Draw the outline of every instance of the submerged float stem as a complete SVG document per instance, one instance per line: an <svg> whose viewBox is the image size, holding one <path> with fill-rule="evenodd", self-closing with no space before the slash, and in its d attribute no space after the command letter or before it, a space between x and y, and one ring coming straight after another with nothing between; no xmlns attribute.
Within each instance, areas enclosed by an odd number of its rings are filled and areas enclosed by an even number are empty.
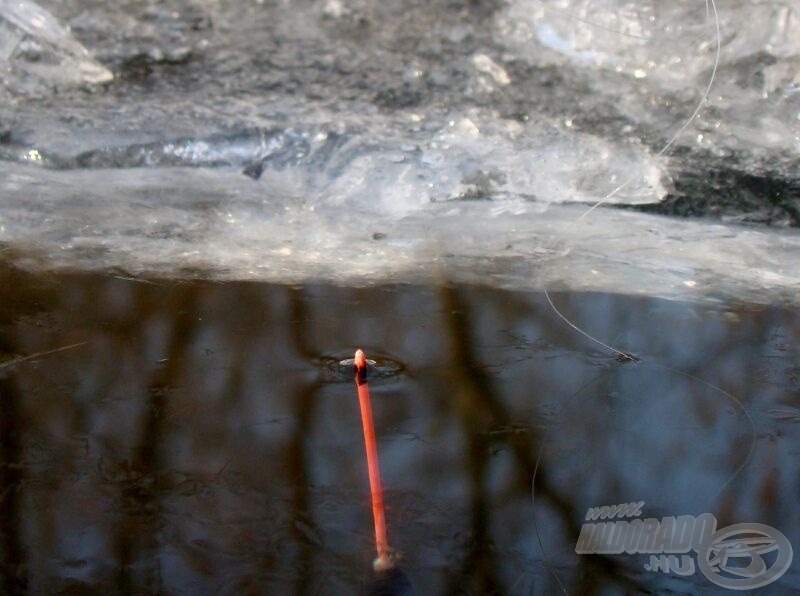
<svg viewBox="0 0 800 596"><path fill-rule="evenodd" d="M386 527L376 440L367 377L367 361L363 351L359 348L355 354L354 364L356 385L359 399L368 468L377 553L377 564L385 564L389 562L389 550Z"/></svg>

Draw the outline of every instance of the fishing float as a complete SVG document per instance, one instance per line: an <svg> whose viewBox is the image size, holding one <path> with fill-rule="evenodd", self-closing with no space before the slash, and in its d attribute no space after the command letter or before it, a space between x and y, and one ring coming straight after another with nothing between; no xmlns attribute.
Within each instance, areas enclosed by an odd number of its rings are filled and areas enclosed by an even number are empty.
<svg viewBox="0 0 800 596"><path fill-rule="evenodd" d="M388 543L376 437L373 420L367 371L369 364L376 364L367 359L363 350L358 349L353 360L356 386L359 400L369 479L375 538L375 545L377 556L373 563L374 576L368 583L363 593L367 596L415 596L412 584L397 564L398 557Z"/></svg>
<svg viewBox="0 0 800 596"><path fill-rule="evenodd" d="M355 352L354 363L356 384L360 407L369 478L377 557L374 565L376 569L387 568L392 566L389 554L390 550L388 544L382 488L377 448L377 442L374 427L369 388L367 377L367 360L364 351L359 349Z"/></svg>

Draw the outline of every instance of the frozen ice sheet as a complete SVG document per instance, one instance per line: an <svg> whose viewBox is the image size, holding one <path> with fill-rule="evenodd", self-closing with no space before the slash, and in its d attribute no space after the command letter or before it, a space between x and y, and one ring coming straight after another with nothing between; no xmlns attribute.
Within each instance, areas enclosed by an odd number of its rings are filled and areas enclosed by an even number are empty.
<svg viewBox="0 0 800 596"><path fill-rule="evenodd" d="M259 280L286 283L320 280L349 285L389 282L457 280L517 289L549 288L610 291L692 300L723 298L774 301L797 299L800 282L800 235L797 231L729 225L702 220L681 220L627 211L599 209L580 220L586 205L566 205L516 199L455 200L444 202L419 202L400 213L389 203L366 202L358 195L342 201L327 201L312 195L296 196L274 185L255 183L235 169L152 168L55 171L15 164L1 181L0 240L13 250L14 259L28 266L123 271L135 275Z"/></svg>

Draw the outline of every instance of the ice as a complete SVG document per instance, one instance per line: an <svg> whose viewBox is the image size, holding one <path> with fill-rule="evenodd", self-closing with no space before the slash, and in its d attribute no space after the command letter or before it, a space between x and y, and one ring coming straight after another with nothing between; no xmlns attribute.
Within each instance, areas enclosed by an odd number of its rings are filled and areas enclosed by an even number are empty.
<svg viewBox="0 0 800 596"><path fill-rule="evenodd" d="M93 84L106 83L113 79L112 73L93 59L91 55L58 21L52 14L29 0L0 0L0 65L5 64L11 75L5 85L22 86L29 84L25 77L32 75L48 85L57 85L83 83Z"/></svg>
<svg viewBox="0 0 800 596"><path fill-rule="evenodd" d="M596 210L587 224L577 223L584 207L545 204L526 200L427 202L398 214L396 206L366 202L362 196L340 203L293 195L283 188L255 183L234 170L160 168L48 171L32 166L13 165L2 183L3 208L0 240L13 247L21 263L165 277L199 276L222 280L242 279L288 283L325 280L338 284L375 284L388 280L433 283L446 279L519 289L549 288L609 291L693 300L731 298L771 301L796 299L800 280L800 237L796 232L765 229L741 229L723 224L672 219L616 210ZM382 200L409 201L404 190L391 188Z"/></svg>
<svg viewBox="0 0 800 596"><path fill-rule="evenodd" d="M451 279L515 288L595 289L692 299L796 300L798 283L800 123L798 8L791 2L674 3L566 0L468 4L370 1L289 3L276 0L231 4L193 0L105 3L71 0L46 5L59 19L30 3L2 1L1 53L8 63L0 110L0 250L18 263L145 275L264 280L283 283L316 280L352 284ZM69 60L94 62L73 34L115 75L100 87L51 84L61 76L91 82ZM55 74L45 70L49 59L29 62L33 43L66 60ZM647 214L651 212L706 215L695 221ZM709 96L704 98L716 60L718 13L720 57ZM761 221L789 230L740 224ZM34 73L48 84L29 86Z"/></svg>
<svg viewBox="0 0 800 596"><path fill-rule="evenodd" d="M669 131L665 110L653 109L661 97L679 101L697 101L706 85L714 62L716 21L710 2L619 2L615 0L521 0L511 3L497 22L497 40L537 64L570 64L602 73L592 82L596 93L617 98L621 108L638 119ZM795 96L800 68L800 7L792 0L764 1L739 0L717 4L721 41L720 66L711 100L713 108L695 124L702 134L701 143L718 151L748 147L787 151L796 157L800 149L800 129L796 122L800 104Z"/></svg>

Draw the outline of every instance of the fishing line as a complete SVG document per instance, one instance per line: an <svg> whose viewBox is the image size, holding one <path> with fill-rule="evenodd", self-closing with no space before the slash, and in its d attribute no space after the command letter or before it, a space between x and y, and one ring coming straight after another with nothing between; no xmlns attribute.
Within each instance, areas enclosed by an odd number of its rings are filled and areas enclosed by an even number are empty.
<svg viewBox="0 0 800 596"><path fill-rule="evenodd" d="M714 0L706 0L706 7L708 11L709 2L714 14L716 47L714 63L707 86L700 100L691 115L656 154L656 158L663 156L671 147L682 133L688 128L698 115L709 95L715 79L720 60L721 48L721 36L718 11ZM628 358L629 354L605 343L581 329L560 311L554 304L546 287L544 293L547 300L554 312L573 329L600 346L621 356ZM581 214L571 225L573 226L579 221L591 213L597 208L612 198L632 182L637 179L640 175L633 175L615 188Z"/></svg>
<svg viewBox="0 0 800 596"><path fill-rule="evenodd" d="M545 290L545 296L549 304L556 314L569 326L576 331L592 341L626 359L630 359L630 355L615 348L594 337L578 327L567 318L554 304L546 288Z"/></svg>
<svg viewBox="0 0 800 596"><path fill-rule="evenodd" d="M555 570L550 563L546 553L536 520L535 509L535 486L537 474L541 463L542 458L552 425L548 424L545 428L540 449L539 449L534 467L531 485L531 502L533 509L533 523L536 536L542 555L542 559L548 569L558 584L563 594L567 595L568 592L562 582ZM572 399L601 378L605 373L601 373L588 381L582 385L562 403L555 417L559 419L561 414Z"/></svg>
<svg viewBox="0 0 800 596"><path fill-rule="evenodd" d="M725 396L740 409L747 419L750 425L750 444L747 454L731 475L721 484L713 498L716 499L744 469L750 460L755 449L757 434L755 422L753 418L739 399L724 389L697 376L659 363L649 362L643 364L643 367L651 366L699 383ZM556 571L550 562L543 544L535 514L536 498L535 486L537 476L553 425L552 423L546 425L534 467L531 485L531 502L533 510L532 520L536 537L542 556L542 560L550 573L558 584L563 594L567 595L568 593ZM604 371L580 386L577 390L564 400L554 417L556 419L560 419L563 412L573 399L610 372Z"/></svg>
<svg viewBox="0 0 800 596"><path fill-rule="evenodd" d="M679 136L687 129L696 118L708 98L716 76L720 61L721 49L721 35L719 14L714 0L705 0L707 20L712 12L714 21L716 49L714 62L708 83L700 100L691 115L668 141L655 156L662 157L676 141ZM715 496L715 498L723 491L745 466L749 460L755 447L756 431L755 423L739 399L720 387L693 375L676 370L663 365L653 364L701 383L713 389L726 396L740 407L750 422L752 434L751 446L747 456L730 478L724 483ZM588 339L627 360L632 360L638 364L639 359L602 341L580 328L558 309L553 302L546 287L544 293L549 304L555 313L570 327ZM577 221L581 220L637 178L634 174L579 216Z"/></svg>
<svg viewBox="0 0 800 596"><path fill-rule="evenodd" d="M726 397L739 407L749 421L751 429L751 438L749 450L745 458L728 479L723 483L715 494L713 499L716 499L741 472L749 461L755 449L757 437L757 432L755 422L741 401L732 394L718 386L695 375L664 365L658 363L650 362L649 365L663 369L672 373L700 383L720 393Z"/></svg>
<svg viewBox="0 0 800 596"><path fill-rule="evenodd" d="M662 157L694 121L708 99L715 80L720 61L721 49L721 35L719 14L714 0L705 0L706 21L713 12L715 33L715 50L714 63L705 89L693 112L688 118L656 154L656 158ZM755 422L740 400L726 390L695 375L656 363L649 363L654 366L702 384L722 394L739 407L749 421L751 429L751 440L747 455L732 474L720 487L714 495L715 500L742 471L750 460L754 451L757 437ZM535 515L535 485L537 474L550 430L548 425L542 440L542 445L539 451L534 468L531 493L534 510L533 522L538 543L542 554L543 560L564 594L569 594L558 575L550 564L545 552ZM593 342L627 360L633 360L638 363L639 359L598 339L576 325L556 307L546 287L544 294L550 306L557 316L571 328ZM581 214L572 224L573 226L616 195L640 176L632 175ZM583 385L567 399L566 403L590 385L598 380L599 376Z"/></svg>
<svg viewBox="0 0 800 596"><path fill-rule="evenodd" d="M692 114L674 134L656 155L657 158L661 157L668 151L678 138L692 123L695 120L707 99L713 86L720 60L721 48L721 38L719 18L715 2L715 0L706 0L706 6L708 11L709 1L713 10L715 26L715 34L716 44L715 59L706 89ZM581 215L578 219L582 219L591 212L614 196L639 177L634 174L593 205Z"/></svg>

